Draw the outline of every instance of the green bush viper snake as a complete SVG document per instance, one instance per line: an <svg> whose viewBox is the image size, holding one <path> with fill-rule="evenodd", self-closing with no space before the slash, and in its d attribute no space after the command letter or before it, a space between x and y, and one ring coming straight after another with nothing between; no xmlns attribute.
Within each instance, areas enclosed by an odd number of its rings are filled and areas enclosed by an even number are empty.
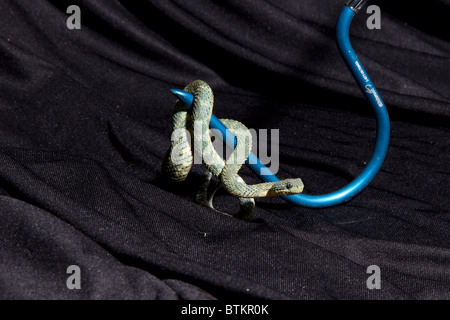
<svg viewBox="0 0 450 320"><path fill-rule="evenodd" d="M247 128L241 123L235 120L225 119L220 119L225 126L237 137L236 147L226 161L216 152L210 136L209 125L214 102L213 92L209 85L201 80L194 80L183 89L194 95L194 101L191 110L178 99L175 105L173 117L173 131L171 144L164 158L162 170L166 178L175 182L182 182L187 178L194 161L194 152L201 156L202 162L206 169L205 177L196 197L198 203L219 212L246 220L251 220L255 205L254 198L289 195L303 192L303 184L300 178L282 180L277 182L266 182L252 185L248 185L238 174L238 172L250 153L252 145L251 136ZM240 207L239 211L233 215L215 209L213 205L213 198L220 185L208 196L208 189L213 175L220 180L222 186L230 195L235 196L239 199Z"/></svg>

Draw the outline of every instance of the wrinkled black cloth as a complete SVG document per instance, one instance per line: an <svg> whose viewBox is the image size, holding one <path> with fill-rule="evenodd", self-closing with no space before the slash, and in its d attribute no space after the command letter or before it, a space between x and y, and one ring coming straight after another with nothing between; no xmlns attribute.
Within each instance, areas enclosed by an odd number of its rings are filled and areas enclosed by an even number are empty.
<svg viewBox="0 0 450 320"><path fill-rule="evenodd" d="M239 120L252 129L280 129L280 178L301 177L307 194L325 194L345 186L361 172L372 153L377 125L374 115L340 56L335 43L335 23L345 1L305 0L233 0L51 1L2 0L0 10L0 299L210 299L241 298L289 299L450 299L450 38L445 23L450 15L450 1L432 0L422 3L389 1L371 2L381 7L381 29L368 30L365 8L355 18L350 29L352 44L387 105L391 119L391 140L386 162L371 184L350 202L330 208L312 209L292 205L279 198L258 199L254 219L250 222L230 218L196 204L195 196L204 168L197 164L186 181L178 186L168 183L160 176L162 160L170 142L174 101L170 88L182 88L196 78L209 82L215 94L215 116ZM81 30L66 27L68 5L78 5L81 10ZM68 266L77 265L81 271L81 290L67 288ZM381 289L367 289L368 266L377 265L381 272ZM236 210L236 200L221 193L215 202L225 210ZM249 184L261 181L245 166L240 173Z"/></svg>

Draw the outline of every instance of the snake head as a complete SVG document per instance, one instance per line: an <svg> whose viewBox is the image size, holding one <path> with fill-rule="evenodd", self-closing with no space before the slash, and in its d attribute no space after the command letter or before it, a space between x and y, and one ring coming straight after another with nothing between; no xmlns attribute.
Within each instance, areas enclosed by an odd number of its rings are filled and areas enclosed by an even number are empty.
<svg viewBox="0 0 450 320"><path fill-rule="evenodd" d="M271 187L270 193L276 196L290 195L297 194L302 192L304 187L302 180L298 178L294 178L296 179L286 179L276 183L272 188Z"/></svg>

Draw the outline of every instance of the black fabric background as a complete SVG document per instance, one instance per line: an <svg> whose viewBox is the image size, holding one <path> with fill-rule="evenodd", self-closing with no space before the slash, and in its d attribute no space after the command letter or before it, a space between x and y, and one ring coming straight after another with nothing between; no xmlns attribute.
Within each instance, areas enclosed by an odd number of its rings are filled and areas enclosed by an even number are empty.
<svg viewBox="0 0 450 320"><path fill-rule="evenodd" d="M1 299L212 299L237 298L292 299L450 299L450 168L449 164L450 72L450 38L446 24L450 15L450 1L432 0L419 4L408 1L373 1L382 8L382 30L368 30L365 9L354 19L351 29L352 44L387 105L392 120L391 142L387 159L377 177L361 194L347 204L325 209L295 207L278 198L258 200L254 221L246 222L217 214L196 204L194 198L203 168L196 166L187 181L178 187L167 184L159 177L162 160L170 140L172 111L175 100L168 89L181 88L194 79L203 79L213 87L216 101L214 112L218 117L236 119L255 129L280 129L280 178L302 177L307 194L320 194L336 190L356 177L372 154L376 125L374 116L338 53L333 29L344 1L304 0L242 0L54 1L1 0L0 5L0 293ZM68 265L77 265L81 268L82 289L70 291L66 286ZM66 8L72 4L80 5L82 30L68 30ZM382 289L366 289L367 266L378 265L381 269ZM216 201L223 209L236 209L236 202L222 194ZM241 174L250 184L260 181L245 167Z"/></svg>

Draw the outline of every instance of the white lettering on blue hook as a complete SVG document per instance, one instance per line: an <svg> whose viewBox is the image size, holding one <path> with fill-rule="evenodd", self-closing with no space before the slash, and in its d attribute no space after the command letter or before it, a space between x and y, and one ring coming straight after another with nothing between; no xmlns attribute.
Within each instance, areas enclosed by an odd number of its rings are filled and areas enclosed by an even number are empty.
<svg viewBox="0 0 450 320"><path fill-rule="evenodd" d="M371 84L365 86L366 90L367 93L372 94L373 94L376 100L378 106L381 107L384 105L380 97L377 93Z"/></svg>
<svg viewBox="0 0 450 320"><path fill-rule="evenodd" d="M375 89L372 84L368 84L365 87L367 93L369 94L373 94L376 100L376 102L379 107L383 107L384 106L383 102ZM370 81L364 70L358 61L356 61L355 64L361 74L361 75L367 84L369 81Z"/></svg>
<svg viewBox="0 0 450 320"><path fill-rule="evenodd" d="M358 61L356 61L355 64L360 72L365 81L365 82L369 82L369 79L364 70Z"/></svg>
<svg viewBox="0 0 450 320"><path fill-rule="evenodd" d="M370 94L374 94L375 92L373 88L372 89L372 85L366 85L365 88L366 88L366 92Z"/></svg>

